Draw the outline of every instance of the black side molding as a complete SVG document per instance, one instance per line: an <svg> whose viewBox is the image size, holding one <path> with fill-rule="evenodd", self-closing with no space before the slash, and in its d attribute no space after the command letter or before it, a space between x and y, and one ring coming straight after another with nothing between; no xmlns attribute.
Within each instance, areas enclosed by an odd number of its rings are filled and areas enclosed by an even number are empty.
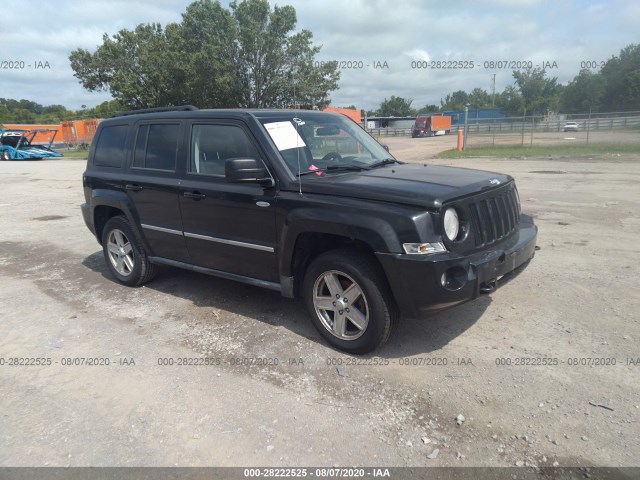
<svg viewBox="0 0 640 480"><path fill-rule="evenodd" d="M151 263L168 265L169 266L181 268L209 275L240 282L280 292L282 291L282 286L278 283L253 278L208 268L198 266L164 258L162 257L151 257L147 257Z"/></svg>

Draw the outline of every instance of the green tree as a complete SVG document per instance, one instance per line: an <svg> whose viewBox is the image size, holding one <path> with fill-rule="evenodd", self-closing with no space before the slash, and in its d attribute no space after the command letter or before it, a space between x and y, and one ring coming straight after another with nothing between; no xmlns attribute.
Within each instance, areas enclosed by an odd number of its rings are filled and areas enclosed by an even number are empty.
<svg viewBox="0 0 640 480"><path fill-rule="evenodd" d="M503 114L507 116L518 116L523 114L524 108L524 102L521 94L515 86L511 85L505 88L503 92L496 94L495 102L495 106L500 109Z"/></svg>
<svg viewBox="0 0 640 480"><path fill-rule="evenodd" d="M314 60L321 47L312 45L312 33L305 29L295 33L296 19L295 8L288 6L271 8L267 0L246 0L231 2L229 10L223 8L218 0L198 0L188 5L180 23L169 24L164 28L159 24L140 24L133 30L122 30L111 37L105 34L101 45L92 53L84 49L74 50L69 57L74 74L87 91L108 90L115 99L128 108L154 107L189 103L201 107L272 107L300 103L322 105L328 103L328 93L338 88L339 73L335 62L316 64Z"/></svg>
<svg viewBox="0 0 640 480"><path fill-rule="evenodd" d="M462 90L459 90L447 95L441 102L441 111L459 110L463 110L466 104L470 103L470 98L468 93Z"/></svg>
<svg viewBox="0 0 640 480"><path fill-rule="evenodd" d="M86 118L106 118L112 115L117 112L122 111L126 109L126 107L116 100L109 100L111 101L106 101L86 111Z"/></svg>
<svg viewBox="0 0 640 480"><path fill-rule="evenodd" d="M492 96L486 91L480 88L474 88L469 95L469 103L471 104L471 108L477 109L482 108L492 108Z"/></svg>
<svg viewBox="0 0 640 480"><path fill-rule="evenodd" d="M523 71L513 70L513 77L522 97L524 105L525 111L530 114L534 113L543 114L550 110L556 111L558 107L562 90L562 86L557 82L557 78L547 78L545 69L537 67Z"/></svg>
<svg viewBox="0 0 640 480"><path fill-rule="evenodd" d="M560 110L567 113L578 112L587 112L590 108L594 111L600 110L605 85L603 75L599 73L594 73L587 69L583 69L564 89L560 98Z"/></svg>
<svg viewBox="0 0 640 480"><path fill-rule="evenodd" d="M10 112L8 108L4 104L0 103L0 123L7 123L11 120L10 116Z"/></svg>
<svg viewBox="0 0 640 480"><path fill-rule="evenodd" d="M621 50L619 56L614 56L606 62L600 72L604 85L601 100L601 107L609 111L632 110L640 110L640 45L636 44L630 44Z"/></svg>
<svg viewBox="0 0 640 480"><path fill-rule="evenodd" d="M414 116L415 112L411 107L413 100L394 96L392 95L388 100L386 98L382 101L378 110L375 114L378 116L390 116L399 117Z"/></svg>
<svg viewBox="0 0 640 480"><path fill-rule="evenodd" d="M19 108L23 109L35 114L39 114L43 113L43 111L44 107L42 105L32 101L24 99L20 99L18 103Z"/></svg>
<svg viewBox="0 0 640 480"><path fill-rule="evenodd" d="M415 111L416 115L419 114L436 113L440 111L440 107L434 104L426 104L425 106Z"/></svg>
<svg viewBox="0 0 640 480"><path fill-rule="evenodd" d="M10 119L12 123L25 124L31 124L36 123L36 114L24 108L18 108L11 111L11 117Z"/></svg>
<svg viewBox="0 0 640 480"><path fill-rule="evenodd" d="M293 103L322 106L328 104L328 92L337 89L339 74L336 62L314 64L315 56L320 52L320 47L312 45L312 33L305 29L293 34L297 21L295 9L289 6L271 8L267 0L245 0L240 3L234 1L230 5L236 23L238 43L238 62L244 95L242 101L243 106L259 107L285 106Z"/></svg>
<svg viewBox="0 0 640 480"><path fill-rule="evenodd" d="M242 72L237 61L238 55L236 22L230 11L223 8L218 1L199 0L189 5L183 14L181 23L169 25L167 29L167 41L179 68L175 68L172 73L176 82L173 87L172 104L190 104L201 107L232 107L242 105L242 84L239 80L242 76Z"/></svg>
<svg viewBox="0 0 640 480"><path fill-rule="evenodd" d="M164 29L160 24L140 24L133 31L122 30L110 38L106 33L103 37L103 43L93 54L84 49L75 50L70 55L71 66L83 87L90 91L109 90L113 97L132 108L155 107L174 104L176 83L175 70L179 69L179 64L175 64L175 55L171 52Z"/></svg>

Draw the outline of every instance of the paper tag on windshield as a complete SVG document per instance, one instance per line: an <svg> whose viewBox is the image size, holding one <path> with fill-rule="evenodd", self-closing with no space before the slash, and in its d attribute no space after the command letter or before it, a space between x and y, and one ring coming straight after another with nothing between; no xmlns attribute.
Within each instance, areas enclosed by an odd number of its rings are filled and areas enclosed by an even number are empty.
<svg viewBox="0 0 640 480"><path fill-rule="evenodd" d="M290 122L286 121L287 122L279 122L267 123L264 125L279 151L300 147L305 147L306 145L294 127Z"/></svg>

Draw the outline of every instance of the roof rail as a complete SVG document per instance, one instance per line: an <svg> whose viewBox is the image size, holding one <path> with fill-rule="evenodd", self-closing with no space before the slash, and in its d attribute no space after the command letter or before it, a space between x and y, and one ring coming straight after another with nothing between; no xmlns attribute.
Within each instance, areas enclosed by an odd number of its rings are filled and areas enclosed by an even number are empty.
<svg viewBox="0 0 640 480"><path fill-rule="evenodd" d="M110 118L132 115L154 113L158 112L181 111L191 111L198 110L198 108L192 105L185 105L181 106L164 107L143 109L128 111L117 112L111 115Z"/></svg>

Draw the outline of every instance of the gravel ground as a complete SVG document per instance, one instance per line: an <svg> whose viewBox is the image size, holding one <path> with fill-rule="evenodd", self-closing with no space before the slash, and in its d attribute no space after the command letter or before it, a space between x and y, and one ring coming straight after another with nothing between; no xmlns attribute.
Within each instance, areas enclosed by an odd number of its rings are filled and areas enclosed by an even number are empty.
<svg viewBox="0 0 640 480"><path fill-rule="evenodd" d="M638 265L640 155L557 158L432 160L431 155L456 140L449 137L429 139L390 138L386 141L397 158L505 172L516 178L524 211L534 216L539 227L539 251L526 269L494 293L428 319L403 321L389 342L372 356L357 358L337 353L325 344L310 324L300 302L283 299L277 293L176 269L163 268L155 281L142 288L121 287L110 278L99 246L84 225L80 214L82 161L0 162L0 353L5 362L0 367L0 466L291 466L295 465L476 466L640 466L640 340ZM12 358L50 359L51 365L8 366ZM177 366L181 359L206 359L210 366ZM110 365L73 365L85 357Z"/></svg>

